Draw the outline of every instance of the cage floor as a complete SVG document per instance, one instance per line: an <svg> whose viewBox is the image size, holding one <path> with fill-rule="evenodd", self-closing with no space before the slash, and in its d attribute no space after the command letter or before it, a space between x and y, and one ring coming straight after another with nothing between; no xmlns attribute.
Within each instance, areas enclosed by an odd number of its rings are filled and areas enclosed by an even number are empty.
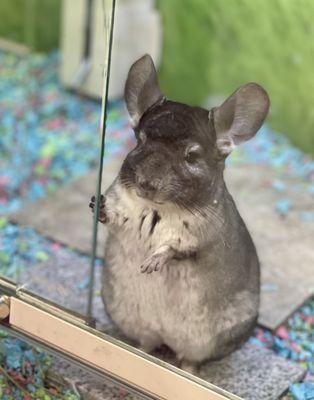
<svg viewBox="0 0 314 400"><path fill-rule="evenodd" d="M82 311L86 307L83 303L88 285L87 272L89 263L87 258L79 252L71 250L64 236L49 234L50 240L33 229L41 202L36 204L26 226L10 223L5 215L12 219L13 212L26 210L27 204L43 198L49 204L52 193L58 198L62 186L67 190L66 195L62 197L58 217L63 207L67 210L67 198L73 191L70 186L73 179L78 179L76 192L81 192L79 217L90 223L89 214L85 216L93 184L84 192L85 183L82 177L97 165L99 139L98 132L100 104L64 91L57 79L58 57L56 53L47 56L32 54L22 58L10 53L0 53L0 106L1 128L0 163L0 273L27 284L36 291L51 299ZM262 289L264 299L269 298L270 307L260 314L264 320L271 315L281 315L282 307L278 304L278 314L270 314L280 300L289 305L285 312L290 313L296 305L296 296L301 302L308 296L307 275L302 272L313 255L309 242L314 214L309 201L314 194L313 178L314 166L312 159L293 147L282 135L275 134L265 126L254 140L236 150L228 162L233 177L229 183L240 209L263 253L260 257L276 267L281 266L279 276L267 275ZM250 340L251 344L260 346L255 354L264 354L266 359L271 358L263 350L269 348L272 354L281 356L280 360L285 364L287 359L299 364L307 374L307 383L291 385L291 391L295 399L303 400L314 387L311 383L314 373L314 301L310 300L273 333L265 329L258 328ZM8 338L0 338L3 351L1 364L4 369L0 374L0 390L4 390L8 399L21 400L25 394L12 381L42 399L45 394L42 380L34 375L33 365L41 365L40 371L46 371L47 357L35 356L29 348ZM112 106L109 115L109 138L106 160L109 164L114 159L121 157L133 143L125 113L120 103ZM287 371L286 380L278 379L278 383L268 381L271 393L278 393L302 372L294 365L283 364L278 361L278 370ZM95 310L100 328L107 322L99 295L99 279L102 261L98 261L95 298ZM115 388L108 390L106 399L126 399L131 397L126 393ZM90 226L86 225L85 238L78 238L83 251L88 251L90 241L89 234ZM283 275L292 277L291 283L283 292L281 285ZM283 317L271 317L270 326L276 326ZM53 222L47 211L42 210L41 215L46 217L46 224ZM71 400L78 398L73 392L61 398ZM250 364L257 374L260 366L258 362ZM242 357L242 362L234 365L243 370L246 363ZM76 375L79 382L85 385L83 375ZM60 398L51 392L51 399ZM72 233L77 231L74 220ZM300 292L304 289L305 294L301 300ZM22 377L21 370L30 374ZM73 203L68 215L73 212ZM263 228L265 220L267 231ZM297 268L293 268L291 259ZM54 284L48 284L54 278Z"/></svg>
<svg viewBox="0 0 314 400"><path fill-rule="evenodd" d="M226 177L228 186L253 237L261 261L262 281L262 291L259 323L269 329L275 330L282 323L301 305L314 294L314 276L313 272L314 258L314 249L311 245L314 235L314 224L302 220L298 215L303 212L314 212L314 203L309 193L292 189L299 182L290 178L281 178L282 184L286 186L286 194L294 205L287 215L280 215L276 209L276 205L283 195L271 189L265 182L279 180L277 174L268 167L255 165L249 167L229 165L227 169ZM54 239L88 255L91 248L92 217L88 206L89 199L94 192L96 177L96 171L79 179L51 195L28 206L12 217L15 222L22 225L31 226L43 235ZM117 159L114 164L109 165L105 172L104 188L111 183L117 173L120 163ZM100 224L99 233L98 257L102 257L106 232Z"/></svg>
<svg viewBox="0 0 314 400"><path fill-rule="evenodd" d="M221 361L205 364L200 371L200 377L239 396L245 400L272 400L277 398L287 390L290 384L303 378L306 372L300 366L277 355L269 349L253 344L247 343L246 345ZM89 268L88 258L80 256L74 252L70 252L65 248L61 248L58 253L42 264L24 271L20 278L22 283L27 283L28 289L34 292L71 309L83 313L87 306L87 285L86 278ZM114 385L107 385L76 368L71 367L68 363L58 360L57 365L60 374L60 368L65 371L64 376L77 384L81 391L93 393L94 399L100 400L115 399L119 391ZM106 316L100 296L102 262L98 262L96 269L94 311L98 329L103 330L123 340L114 329ZM168 353L166 359L162 352L156 351L154 355L176 365L176 360ZM137 397L128 395L131 400Z"/></svg>

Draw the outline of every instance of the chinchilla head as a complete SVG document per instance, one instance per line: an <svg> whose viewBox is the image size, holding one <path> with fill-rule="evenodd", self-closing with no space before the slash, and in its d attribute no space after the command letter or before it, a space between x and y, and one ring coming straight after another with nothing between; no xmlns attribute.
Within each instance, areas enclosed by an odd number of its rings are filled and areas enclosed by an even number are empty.
<svg viewBox="0 0 314 400"><path fill-rule="evenodd" d="M175 203L180 206L189 208L205 206L218 186L224 186L222 173L224 166L224 160L237 145L252 138L261 126L268 112L269 106L269 97L263 88L257 84L251 83L242 86L235 92L220 106L209 111L205 109L167 100L161 92L158 83L156 71L150 55L145 55L133 64L130 69L125 88L125 101L132 120L137 142L137 146L127 155L120 172L120 179L122 184L129 188L133 188L139 196L157 203Z"/></svg>

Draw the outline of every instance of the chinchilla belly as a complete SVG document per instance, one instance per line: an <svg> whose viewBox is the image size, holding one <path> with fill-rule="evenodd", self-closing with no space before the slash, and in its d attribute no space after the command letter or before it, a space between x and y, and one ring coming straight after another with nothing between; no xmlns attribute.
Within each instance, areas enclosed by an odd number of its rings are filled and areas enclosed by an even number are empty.
<svg viewBox="0 0 314 400"><path fill-rule="evenodd" d="M215 289L215 283L211 291L210 277L190 260L180 261L173 261L161 272L155 272L151 274L142 274L139 268L145 257L142 250L130 244L126 253L115 237L109 237L106 254L106 264L104 270L102 294L107 312L113 321L122 331L128 337L136 341L145 348L152 348L164 343L173 349L179 358L185 358L197 361L218 357L231 351L236 345L251 329L256 317L258 300L253 298L248 292L244 291L237 294L231 303L225 302L226 296L221 296ZM238 333L234 340L230 342L233 330ZM224 289L220 288L223 294Z"/></svg>

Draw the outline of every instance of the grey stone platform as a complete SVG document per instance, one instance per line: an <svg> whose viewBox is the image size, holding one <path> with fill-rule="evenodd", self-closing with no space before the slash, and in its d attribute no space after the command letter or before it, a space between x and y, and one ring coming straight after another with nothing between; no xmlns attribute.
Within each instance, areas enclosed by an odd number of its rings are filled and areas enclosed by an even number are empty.
<svg viewBox="0 0 314 400"><path fill-rule="evenodd" d="M204 379L240 397L245 400L274 400L278 398L286 392L291 382L301 380L306 372L299 367L277 356L269 350L249 344L245 344L242 348L224 359L220 361L209 363L203 366L200 372L200 376Z"/></svg>
<svg viewBox="0 0 314 400"><path fill-rule="evenodd" d="M301 221L298 214L303 211L314 211L314 205L313 198L303 190L296 191L295 187L299 182L287 178L283 178L286 188L285 193L277 192L263 184L264 180L271 181L279 177L269 168L251 165L226 168L226 175L227 186L234 197L241 213L254 239L262 265L262 291L259 323L270 329L274 329L286 320L291 313L295 310L308 298L314 294L314 250L313 246L314 232L314 223ZM26 207L12 218L16 223L33 226L40 233L55 240L88 254L91 248L92 224L92 218L88 205L91 195L95 192L96 180L96 173L92 172L48 197ZM281 217L275 210L275 203L283 197L288 197L294 206L285 218ZM111 183L117 173L121 160L117 161L105 169L103 190ZM99 225L98 257L102 257L106 233L103 226Z"/></svg>
<svg viewBox="0 0 314 400"><path fill-rule="evenodd" d="M88 279L90 266L88 257L83 258L75 253L70 253L66 250L61 248L46 261L32 268L23 271L19 277L19 284L23 284L26 289L44 298L83 315L87 314L88 285L89 281ZM95 270L94 298L93 307L94 314L96 318L97 327L101 329L110 322L106 316L100 294L101 284L101 275L102 265L96 265Z"/></svg>
<svg viewBox="0 0 314 400"><path fill-rule="evenodd" d="M247 344L223 360L205 364L200 371L200 377L239 396L246 400L274 400L289 388L289 383L302 379L305 372L300 367L277 356L272 352L266 349ZM52 301L82 314L86 313L87 301L87 284L86 279L89 269L89 259L78 256L75 252L70 253L65 249L60 249L46 261L39 265L24 271L20 277L20 281L27 284L27 289ZM59 382L65 379L81 393L83 399L94 400L118 400L122 399L135 400L139 397L126 393L115 385L103 381L60 359L57 359L51 372ZM100 296L101 280L101 265L96 266L95 284L94 314L97 324L97 328L120 339L115 329L112 328L104 310ZM176 361L171 354L156 352L153 354L175 365Z"/></svg>
<svg viewBox="0 0 314 400"><path fill-rule="evenodd" d="M227 169L225 178L228 187L236 202L238 208L251 233L256 246L261 263L262 283L261 303L259 323L270 329L274 329L286 320L288 316L292 313L310 297L314 294L314 222L301 220L300 213L305 211L314 213L314 204L313 197L307 192L299 181L285 177L279 177L275 172L268 168L255 166L241 166ZM291 209L285 217L279 215L275 208L276 202L284 198L291 202ZM279 179L285 184L285 192L278 192L268 186L267 182L273 182Z"/></svg>
<svg viewBox="0 0 314 400"><path fill-rule="evenodd" d="M275 400L281 397L287 390L291 382L300 380L304 376L305 372L298 367L275 355L270 351L265 349L246 344L243 348L235 352L230 356L220 361L205 364L201 369L199 376L203 379L222 388L244 400ZM111 383L105 382L89 373L60 359L55 359L54 373L66 379L82 395L83 399L96 400L140 400L141 397L128 393L122 388Z"/></svg>
<svg viewBox="0 0 314 400"><path fill-rule="evenodd" d="M90 254L91 248L93 221L92 213L89 208L90 199L96 193L97 172L93 171L84 176L75 180L70 184L60 189L48 196L26 206L19 212L11 216L11 220L21 225L25 225L33 227L40 233L61 243L86 254ZM109 187L121 165L121 160L117 159L106 167L103 174L103 188ZM97 254L99 257L103 257L106 230L99 224Z"/></svg>

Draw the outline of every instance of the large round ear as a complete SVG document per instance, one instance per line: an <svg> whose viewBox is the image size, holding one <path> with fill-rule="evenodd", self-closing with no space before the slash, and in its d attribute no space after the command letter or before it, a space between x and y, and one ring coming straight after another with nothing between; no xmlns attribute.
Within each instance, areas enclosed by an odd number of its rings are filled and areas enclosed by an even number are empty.
<svg viewBox="0 0 314 400"><path fill-rule="evenodd" d="M125 87L125 97L126 105L132 120L135 127L146 110L164 97L161 92L159 87L156 70L151 56L146 54L138 60L131 66L127 79Z"/></svg>
<svg viewBox="0 0 314 400"><path fill-rule="evenodd" d="M234 147L243 142L248 140L253 137L262 125L268 113L270 102L267 92L259 85L255 83L248 83L240 88L235 92L219 107L213 110L214 123L216 132L216 145L221 154L226 156L231 153Z"/></svg>

